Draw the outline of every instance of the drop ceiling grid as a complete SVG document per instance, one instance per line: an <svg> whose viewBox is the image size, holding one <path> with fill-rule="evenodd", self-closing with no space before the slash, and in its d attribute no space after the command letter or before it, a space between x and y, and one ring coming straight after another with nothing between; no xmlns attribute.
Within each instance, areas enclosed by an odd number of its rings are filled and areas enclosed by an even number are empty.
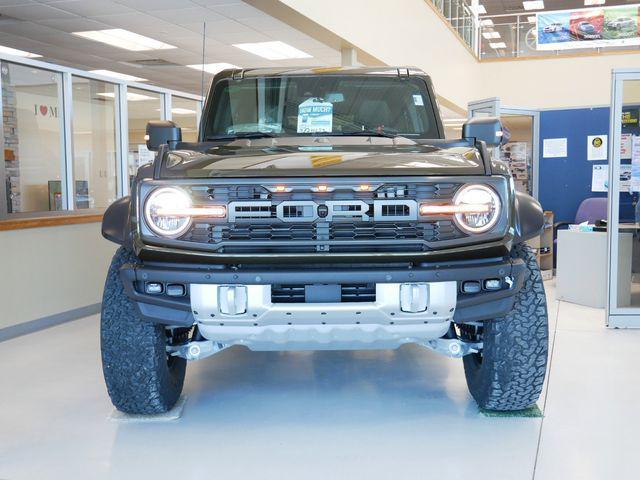
<svg viewBox="0 0 640 480"><path fill-rule="evenodd" d="M201 75L199 71L177 67L142 68L124 62L157 58L182 65L202 62L202 21L208 22L205 46L207 63L227 62L245 67L304 66L339 64L341 53L240 1L218 0L0 0L0 45L43 54L43 60L84 69L107 69L150 79L148 83L191 92L199 92ZM174 45L177 49L140 52L132 52L76 37L70 34L74 31L108 29L123 28ZM311 54L314 58L279 61L270 61L233 47L233 43L269 41L283 41Z"/></svg>

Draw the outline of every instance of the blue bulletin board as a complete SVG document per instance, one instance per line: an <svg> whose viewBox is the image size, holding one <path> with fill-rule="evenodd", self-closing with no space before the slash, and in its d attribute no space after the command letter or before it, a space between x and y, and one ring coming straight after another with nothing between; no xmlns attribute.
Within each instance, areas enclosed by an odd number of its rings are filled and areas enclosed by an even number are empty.
<svg viewBox="0 0 640 480"><path fill-rule="evenodd" d="M555 221L573 221L580 203L586 198L607 196L606 192L592 192L591 185L593 164L607 165L607 161L587 161L587 136L592 135L609 135L609 107L595 108L541 111L540 119L539 199L543 208L554 212ZM567 156L563 158L544 158L544 139L554 139L557 138L567 138ZM622 192L620 201L621 218L630 220L634 218L634 195ZM640 136L640 127L637 122L623 125L623 133L631 133ZM632 116L640 111L640 107L625 107L624 111L630 111ZM622 163L631 163L627 160Z"/></svg>

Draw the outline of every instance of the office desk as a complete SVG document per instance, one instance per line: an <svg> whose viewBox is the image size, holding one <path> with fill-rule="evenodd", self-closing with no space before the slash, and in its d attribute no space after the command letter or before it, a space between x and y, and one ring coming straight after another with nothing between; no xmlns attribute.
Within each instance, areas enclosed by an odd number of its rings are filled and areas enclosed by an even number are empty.
<svg viewBox="0 0 640 480"><path fill-rule="evenodd" d="M558 234L557 253L556 290L558 299L596 308L604 308L606 304L607 280L607 232L583 232L575 230L559 230ZM630 300L632 253L633 237L632 233L620 232L619 237L618 276L618 306L629 306Z"/></svg>

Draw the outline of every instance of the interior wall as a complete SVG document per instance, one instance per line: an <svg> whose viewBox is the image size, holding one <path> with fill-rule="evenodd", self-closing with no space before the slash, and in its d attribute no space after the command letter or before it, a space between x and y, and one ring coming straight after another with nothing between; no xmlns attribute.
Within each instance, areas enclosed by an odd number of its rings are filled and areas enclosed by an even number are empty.
<svg viewBox="0 0 640 480"><path fill-rule="evenodd" d="M0 251L2 255L2 274L0 278L0 298L3 313L0 317L0 328L6 327L99 303L108 266L117 246L102 237L100 231L101 223L82 224L17 230L0 231Z"/></svg>
<svg viewBox="0 0 640 480"><path fill-rule="evenodd" d="M468 102L485 98L500 97L503 105L515 107L542 108L556 108L610 105L611 69L640 67L640 53L593 56L561 56L554 58L502 61L477 61L429 4L427 0L351 0L347 2L336 0L280 0L280 1L352 43L356 46L390 65L412 65L422 69L432 76L437 93L465 109Z"/></svg>
<svg viewBox="0 0 640 480"><path fill-rule="evenodd" d="M636 54L616 54L596 56L584 56L521 60L479 63L479 76L483 81L481 87L482 97L500 97L503 105L543 109L609 105L611 98L611 69L636 68L640 67L640 52Z"/></svg>
<svg viewBox="0 0 640 480"><path fill-rule="evenodd" d="M430 74L437 93L460 106L466 107L467 102L482 96L477 79L478 65L474 57L457 39L448 27L423 0L351 0L347 1L335 0L280 0L285 4L389 65L400 65L415 66Z"/></svg>

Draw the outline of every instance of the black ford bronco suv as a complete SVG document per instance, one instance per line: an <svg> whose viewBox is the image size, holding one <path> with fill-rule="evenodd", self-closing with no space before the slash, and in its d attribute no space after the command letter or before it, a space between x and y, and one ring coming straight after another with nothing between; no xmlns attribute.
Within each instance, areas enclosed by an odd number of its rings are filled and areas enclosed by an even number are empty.
<svg viewBox="0 0 640 480"><path fill-rule="evenodd" d="M170 410L181 394L187 361L206 357L236 344L255 350L386 349L413 342L448 356L462 358L469 390L481 408L514 411L531 406L539 397L545 376L548 342L547 310L543 284L535 255L525 241L539 234L544 225L540 203L516 190L506 165L493 159L488 148L498 146L504 137L499 119L475 118L464 125L460 140L446 140L430 77L413 68L299 70L227 70L215 75L203 110L198 143L181 142L181 131L171 122L151 122L147 127L147 147L158 152L154 163L139 168L129 195L111 205L103 218L103 236L121 245L114 257L105 284L101 324L101 343L104 375L111 400L120 411L145 415Z"/></svg>

